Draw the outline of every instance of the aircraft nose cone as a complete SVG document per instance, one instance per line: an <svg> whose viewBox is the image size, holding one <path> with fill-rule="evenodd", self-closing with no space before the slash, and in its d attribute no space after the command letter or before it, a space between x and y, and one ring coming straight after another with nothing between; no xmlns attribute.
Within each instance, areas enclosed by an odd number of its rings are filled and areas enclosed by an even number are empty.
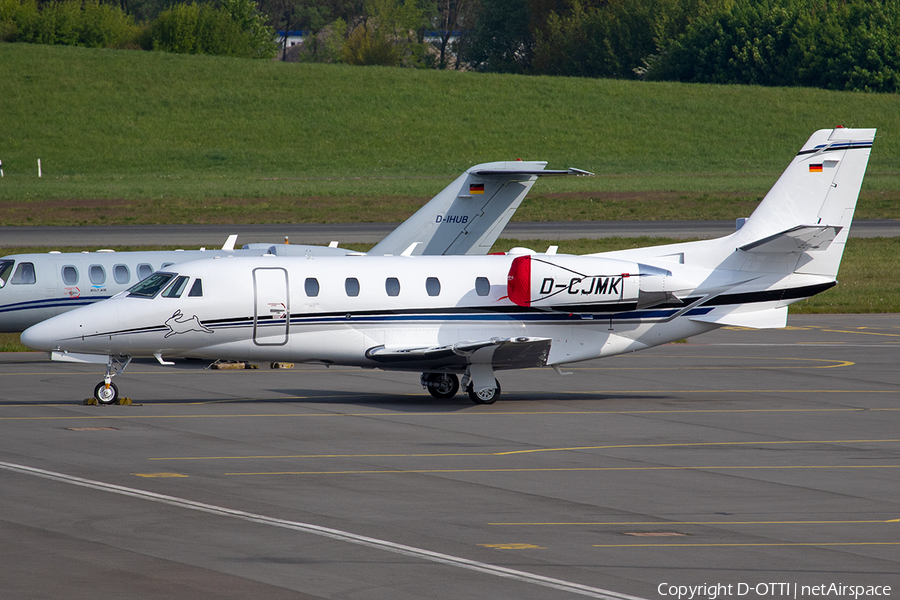
<svg viewBox="0 0 900 600"><path fill-rule="evenodd" d="M22 344L34 350L47 351L52 351L55 341L52 332L52 324L48 321L44 321L31 326L22 333L20 339Z"/></svg>

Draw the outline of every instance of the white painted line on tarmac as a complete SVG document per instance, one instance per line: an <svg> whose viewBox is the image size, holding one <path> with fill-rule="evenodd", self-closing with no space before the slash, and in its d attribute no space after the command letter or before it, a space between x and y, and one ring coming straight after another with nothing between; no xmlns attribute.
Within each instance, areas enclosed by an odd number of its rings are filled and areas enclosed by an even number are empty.
<svg viewBox="0 0 900 600"><path fill-rule="evenodd" d="M220 516L297 531L442 564L572 593L578 595L606 600L645 600L638 597L539 575L444 554L312 524L280 519L132 488L102 482L7 462L0 462L0 469L92 489L141 499Z"/></svg>

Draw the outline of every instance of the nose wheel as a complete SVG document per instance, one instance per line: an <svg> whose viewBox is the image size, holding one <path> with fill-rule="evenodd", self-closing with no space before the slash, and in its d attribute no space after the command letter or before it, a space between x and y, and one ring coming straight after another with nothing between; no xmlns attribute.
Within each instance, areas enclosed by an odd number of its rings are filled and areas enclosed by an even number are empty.
<svg viewBox="0 0 900 600"><path fill-rule="evenodd" d="M115 403L118 398L118 387L113 383L100 382L94 389L94 397L98 402L100 404L107 405Z"/></svg>

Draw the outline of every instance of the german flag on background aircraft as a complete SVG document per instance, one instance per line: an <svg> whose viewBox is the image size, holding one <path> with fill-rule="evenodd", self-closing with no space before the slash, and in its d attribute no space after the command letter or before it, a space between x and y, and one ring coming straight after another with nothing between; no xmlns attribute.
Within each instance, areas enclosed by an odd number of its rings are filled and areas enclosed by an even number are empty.
<svg viewBox="0 0 900 600"><path fill-rule="evenodd" d="M823 163L814 164L810 163L812 164L809 164L809 172L812 173L818 173L823 172Z"/></svg>
<svg viewBox="0 0 900 600"><path fill-rule="evenodd" d="M469 189L469 194L484 194L484 184L483 183L479 184L470 184Z"/></svg>

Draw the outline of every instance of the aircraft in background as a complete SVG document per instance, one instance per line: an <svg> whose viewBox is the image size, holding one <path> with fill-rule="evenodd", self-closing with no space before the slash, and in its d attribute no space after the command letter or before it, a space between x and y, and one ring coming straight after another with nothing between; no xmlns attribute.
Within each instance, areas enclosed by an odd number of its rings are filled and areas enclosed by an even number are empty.
<svg viewBox="0 0 900 600"><path fill-rule="evenodd" d="M93 393L101 403L115 402L118 392L111 380L135 357L199 357L329 364L421 372L421 382L435 398L450 398L463 386L475 403L493 403L501 392L496 370L562 365L649 348L725 326L773 328L786 326L787 306L834 286L876 130L839 128L814 132L753 213L737 231L723 238L578 256L528 253L480 256L360 256L295 258L274 256L196 261L158 272L114 298L49 319L26 330L20 340L29 347L50 352L53 359L107 363L107 373Z"/></svg>
<svg viewBox="0 0 900 600"><path fill-rule="evenodd" d="M154 271L192 260L233 256L344 256L354 252L339 248L334 241L329 247L305 245L254 243L235 250L236 236L231 236L220 250L117 252L106 250L89 253L58 253L12 255L0 258L0 332L20 332L32 325L52 316L111 297L149 276ZM592 175L579 169L545 170L546 161L505 161L477 165L470 168L370 250L370 254L440 255L445 254L486 254L537 179L544 176Z"/></svg>

